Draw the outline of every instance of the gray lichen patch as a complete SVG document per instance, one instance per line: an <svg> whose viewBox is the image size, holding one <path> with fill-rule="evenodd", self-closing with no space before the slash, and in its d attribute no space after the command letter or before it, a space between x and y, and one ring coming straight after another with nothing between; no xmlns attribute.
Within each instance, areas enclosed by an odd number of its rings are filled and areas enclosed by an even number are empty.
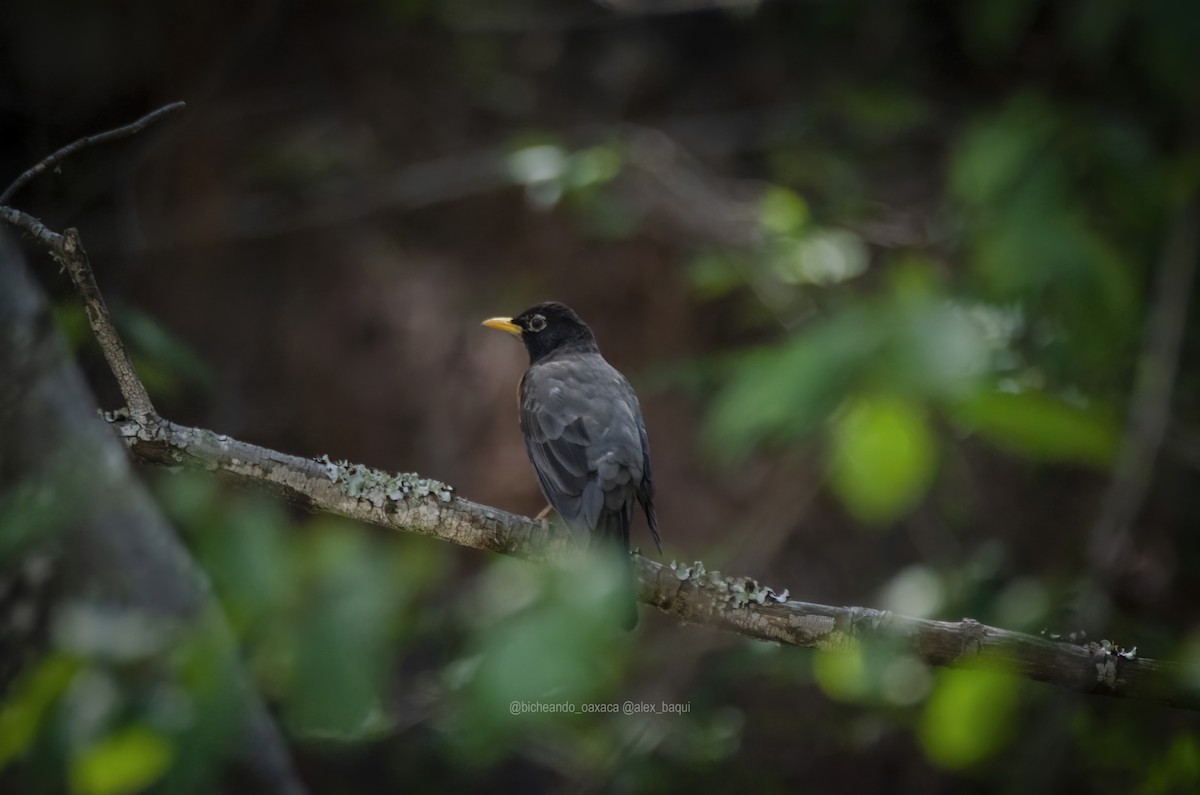
<svg viewBox="0 0 1200 795"><path fill-rule="evenodd" d="M787 601L790 595L788 588L779 593L749 577L726 577L716 570L707 571L702 561L696 561L690 565L672 561L670 567L680 581L690 581L702 588L713 590L723 595L734 608L745 607L752 602L761 605L767 604L768 600L781 603Z"/></svg>
<svg viewBox="0 0 1200 795"><path fill-rule="evenodd" d="M1130 649L1123 649L1111 641L1103 639L1098 643L1092 642L1086 645L1091 654L1096 671L1097 682L1111 688L1115 688L1117 684L1119 660L1134 662L1137 658L1137 646Z"/></svg>
<svg viewBox="0 0 1200 795"><path fill-rule="evenodd" d="M326 454L318 459L331 481L337 484L342 492L351 498L366 499L377 507L382 507L386 501L394 502L430 497L448 504L453 498L453 487L434 479L422 477L415 473L403 473L391 474L359 464L351 464L345 460L334 462Z"/></svg>

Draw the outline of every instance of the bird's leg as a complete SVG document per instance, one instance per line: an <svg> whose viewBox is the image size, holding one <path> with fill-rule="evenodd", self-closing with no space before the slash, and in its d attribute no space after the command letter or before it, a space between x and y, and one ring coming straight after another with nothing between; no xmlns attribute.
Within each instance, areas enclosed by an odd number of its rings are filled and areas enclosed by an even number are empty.
<svg viewBox="0 0 1200 795"><path fill-rule="evenodd" d="M548 504L535 516L535 521L540 522L544 531L549 531L549 522L548 517L554 508Z"/></svg>

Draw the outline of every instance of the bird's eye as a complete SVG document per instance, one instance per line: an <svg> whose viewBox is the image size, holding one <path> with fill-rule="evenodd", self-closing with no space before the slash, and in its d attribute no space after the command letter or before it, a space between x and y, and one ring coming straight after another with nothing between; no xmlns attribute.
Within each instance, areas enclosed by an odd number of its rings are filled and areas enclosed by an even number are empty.
<svg viewBox="0 0 1200 795"><path fill-rule="evenodd" d="M538 332L544 329L546 325L546 320L544 316L537 314L532 317L529 322L529 329L533 332Z"/></svg>

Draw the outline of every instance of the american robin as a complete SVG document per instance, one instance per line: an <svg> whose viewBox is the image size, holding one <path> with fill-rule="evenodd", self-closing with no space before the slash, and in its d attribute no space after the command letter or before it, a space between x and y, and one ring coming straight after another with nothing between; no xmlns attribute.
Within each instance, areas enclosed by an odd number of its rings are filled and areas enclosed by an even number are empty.
<svg viewBox="0 0 1200 795"><path fill-rule="evenodd" d="M654 489L648 439L638 400L628 380L601 356L591 329L568 307L555 301L536 305L513 318L491 318L482 324L518 335L529 353L530 365L519 384L519 416L528 454L545 498L571 529L586 531L592 540L623 552L622 567L628 574L629 611L625 623L630 629L637 624L636 599L628 561L629 533L635 499L643 507L655 545L662 551L653 501Z"/></svg>

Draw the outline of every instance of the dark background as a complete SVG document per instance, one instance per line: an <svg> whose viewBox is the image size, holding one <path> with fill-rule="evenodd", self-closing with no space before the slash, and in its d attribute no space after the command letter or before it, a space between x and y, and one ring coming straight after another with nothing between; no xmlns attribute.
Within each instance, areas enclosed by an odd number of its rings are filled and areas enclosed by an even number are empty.
<svg viewBox="0 0 1200 795"><path fill-rule="evenodd" d="M1178 355L1142 343L1166 296L1190 298L1195 244L1170 271L1167 240L1196 230L1191 201L1200 182L1200 10L1189 1L943 2L439 2L11 2L0 8L0 175L14 176L58 146L182 98L188 110L131 139L80 153L12 199L55 229L76 226L162 416L286 452L438 477L469 499L532 516L543 504L521 443L513 397L525 352L478 322L552 298L571 304L592 326L605 354L639 389L654 455L665 560L701 560L817 603L866 605L1066 635L1094 600L1107 606L1092 633L1155 658L1197 660L1197 323L1187 318ZM1187 713L1076 695L1002 677L944 675L882 649L831 655L760 645L644 613L635 636L588 645L553 630L573 622L554 576L443 544L311 519L199 478L144 472L216 586L257 681L287 730L302 775L315 792L718 789L879 791L1182 792L1200 785L1200 737ZM144 674L94 659L84 669L111 682L121 704L87 724L80 698L61 701L5 774L28 791L56 791L77 760L132 723L168 740L173 762L154 765L144 744L116 759L145 774L124 792L163 783L163 768L190 758L192 738L159 719ZM1139 367L1146 356L1173 375L1163 446L1133 459L1150 483L1141 496L1116 474ZM25 248L104 407L121 403L64 276L28 241ZM507 695L544 701L688 703L682 717L509 717ZM1097 562L1113 493L1135 496L1117 563ZM204 695L176 682L200 713ZM1154 289L1169 270L1182 289Z"/></svg>

